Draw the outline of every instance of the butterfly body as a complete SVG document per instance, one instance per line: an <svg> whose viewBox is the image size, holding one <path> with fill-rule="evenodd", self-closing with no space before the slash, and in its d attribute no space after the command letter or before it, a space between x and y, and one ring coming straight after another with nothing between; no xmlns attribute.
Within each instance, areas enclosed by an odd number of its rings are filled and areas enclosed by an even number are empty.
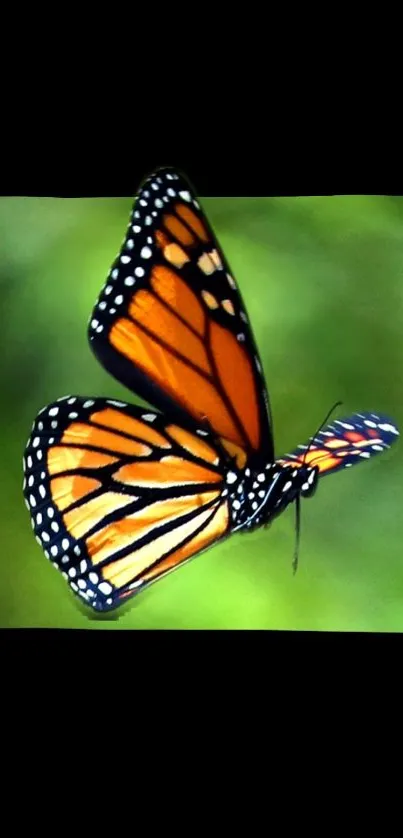
<svg viewBox="0 0 403 838"><path fill-rule="evenodd" d="M293 502L313 494L320 477L348 467L389 448L399 434L393 420L375 413L354 414L325 427L316 437L283 457L275 457L271 413L262 366L242 297L219 244L186 178L168 167L151 175L141 187L131 214L126 236L93 310L87 335L95 355L109 373L153 407L146 408L107 398L66 396L42 409L37 416L24 455L24 495L38 543L75 593L98 612L112 609L233 532L248 532L269 523Z"/></svg>
<svg viewBox="0 0 403 838"><path fill-rule="evenodd" d="M247 462L245 468L240 472L230 469L226 475L232 532L244 529L249 531L269 523L282 512L299 495L307 497L313 494L317 484L318 476L318 468L304 466L294 468L276 463L259 463L258 468L254 467L253 462Z"/></svg>

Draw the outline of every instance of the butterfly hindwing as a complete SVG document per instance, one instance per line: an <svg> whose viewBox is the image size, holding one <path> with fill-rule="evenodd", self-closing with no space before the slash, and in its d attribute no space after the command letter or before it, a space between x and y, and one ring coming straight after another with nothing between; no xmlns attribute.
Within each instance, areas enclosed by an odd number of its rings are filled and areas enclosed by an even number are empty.
<svg viewBox="0 0 403 838"><path fill-rule="evenodd" d="M89 338L94 352L105 368L127 387L160 410L177 410L193 419L198 426L204 422L221 438L247 452L258 451L270 461L274 455L269 403L256 345L241 296L224 255L188 181L176 169L160 169L145 181L136 199L125 239L95 306L89 325Z"/></svg>
<svg viewBox="0 0 403 838"><path fill-rule="evenodd" d="M97 610L109 610L228 533L229 517L224 478L224 458L206 431L192 432L161 415L142 408L100 398L88 399L72 396L60 400L39 412L26 448L24 460L24 493L36 538L46 555L61 572L73 591Z"/></svg>
<svg viewBox="0 0 403 838"><path fill-rule="evenodd" d="M345 418L335 420L324 428L313 440L303 445L299 445L295 451L282 457L277 462L282 465L299 466L304 462L308 465L317 467L321 476L350 467L355 464L378 454L390 447L397 439L399 432L393 421L387 416L366 412L368 413L357 413Z"/></svg>

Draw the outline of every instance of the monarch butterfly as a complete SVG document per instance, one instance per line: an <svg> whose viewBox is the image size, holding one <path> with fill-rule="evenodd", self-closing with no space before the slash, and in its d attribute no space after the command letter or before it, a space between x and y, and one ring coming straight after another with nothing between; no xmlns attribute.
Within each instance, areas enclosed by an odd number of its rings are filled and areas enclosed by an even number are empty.
<svg viewBox="0 0 403 838"><path fill-rule="evenodd" d="M124 242L95 305L88 326L89 342L97 358L109 373L155 408L149 409L110 399L65 396L38 412L24 455L24 494L36 537L46 556L60 570L74 593L99 612L111 610L183 563L235 531L250 530L268 523L291 503L313 494L320 477L347 468L388 448L400 433L388 417L370 413L358 413L331 423L291 454L275 459L271 412L257 348L242 297L220 246L187 178L173 168L162 168L143 182L134 204Z"/></svg>

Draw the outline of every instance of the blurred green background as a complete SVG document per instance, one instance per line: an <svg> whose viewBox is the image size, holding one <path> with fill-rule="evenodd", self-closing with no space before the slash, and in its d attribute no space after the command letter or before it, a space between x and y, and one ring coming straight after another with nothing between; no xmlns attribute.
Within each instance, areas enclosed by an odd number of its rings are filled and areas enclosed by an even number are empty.
<svg viewBox="0 0 403 838"><path fill-rule="evenodd" d="M401 631L403 627L403 474L401 441L380 457L323 480L314 499L302 502L302 534L299 573L292 575L295 512L289 508L269 529L234 537L202 554L133 599L121 614L98 620L72 596L60 573L46 560L34 538L22 495L22 454L37 410L62 395L73 394L137 401L99 366L89 347L85 330L93 305L125 233L132 204L131 199L82 199L4 198L0 200L1 457L0 508L2 535L0 570L0 625L13 627L150 628L255 628L317 630ZM202 201L241 288L259 346L271 397L277 455L308 439L336 399L344 402L340 415L362 410L388 412L403 429L403 198L338 196L264 199L206 199Z"/></svg>

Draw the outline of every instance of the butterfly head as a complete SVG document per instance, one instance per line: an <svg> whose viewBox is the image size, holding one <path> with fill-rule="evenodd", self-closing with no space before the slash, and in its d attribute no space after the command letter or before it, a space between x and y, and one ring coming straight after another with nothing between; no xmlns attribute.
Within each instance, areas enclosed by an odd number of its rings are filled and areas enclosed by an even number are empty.
<svg viewBox="0 0 403 838"><path fill-rule="evenodd" d="M268 519L275 517L289 505L301 497L306 498L313 496L318 485L319 471L318 467L305 464L303 464L298 467L286 466L277 466L277 470L273 473L273 480L272 491L268 493L265 510L265 517Z"/></svg>
<svg viewBox="0 0 403 838"><path fill-rule="evenodd" d="M315 492L318 484L319 470L317 466L311 466L303 465L297 472L295 479L299 494L303 497L311 497Z"/></svg>

